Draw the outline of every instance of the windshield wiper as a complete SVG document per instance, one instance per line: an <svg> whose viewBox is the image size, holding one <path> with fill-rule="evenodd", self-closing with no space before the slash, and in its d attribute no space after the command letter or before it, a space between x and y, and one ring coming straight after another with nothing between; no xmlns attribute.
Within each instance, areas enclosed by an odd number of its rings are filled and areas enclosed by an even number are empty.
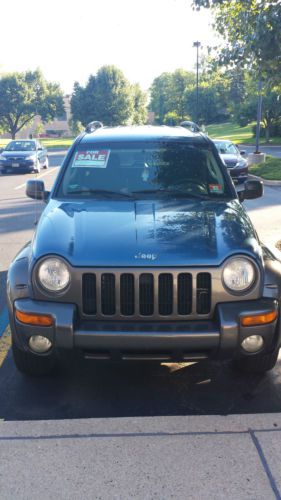
<svg viewBox="0 0 281 500"><path fill-rule="evenodd" d="M129 198L133 198L134 197L130 194L117 191L108 190L102 189L97 189L83 188L85 189L80 189L69 191L68 190L67 194L99 194L109 196L113 196L117 195L123 197Z"/></svg>
<svg viewBox="0 0 281 500"><path fill-rule="evenodd" d="M192 198L204 199L208 199L211 197L207 194L202 194L190 193L182 190L159 188L161 189L148 190L144 190L132 191L133 194L149 194L151 193L156 194L160 193L176 195L181 197Z"/></svg>

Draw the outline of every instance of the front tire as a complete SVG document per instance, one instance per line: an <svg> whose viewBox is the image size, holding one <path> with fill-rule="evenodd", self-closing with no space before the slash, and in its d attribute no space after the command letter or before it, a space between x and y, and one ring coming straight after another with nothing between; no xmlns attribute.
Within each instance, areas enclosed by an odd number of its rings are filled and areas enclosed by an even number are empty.
<svg viewBox="0 0 281 500"><path fill-rule="evenodd" d="M279 352L279 348L268 354L260 354L256 356L252 356L246 357L242 359L236 360L233 361L234 368L242 372L251 373L263 373L272 369L273 369L277 361Z"/></svg>
<svg viewBox="0 0 281 500"><path fill-rule="evenodd" d="M38 160L34 169L34 172L38 174L39 174L41 169L40 164L40 163Z"/></svg>
<svg viewBox="0 0 281 500"><path fill-rule="evenodd" d="M56 359L54 353L44 356L40 355L36 355L30 352L24 351L18 348L16 344L13 342L12 347L13 356L17 369L24 374L34 377L40 377L44 376L49 375L54 372L56 365Z"/></svg>

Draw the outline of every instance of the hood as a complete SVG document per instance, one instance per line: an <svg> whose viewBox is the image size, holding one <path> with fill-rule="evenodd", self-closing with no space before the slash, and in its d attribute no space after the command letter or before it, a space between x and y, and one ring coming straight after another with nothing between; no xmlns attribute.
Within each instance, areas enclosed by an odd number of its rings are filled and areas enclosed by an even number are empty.
<svg viewBox="0 0 281 500"><path fill-rule="evenodd" d="M29 156L36 155L36 151L7 151L3 150L1 154L1 155L9 158L10 157L24 158Z"/></svg>
<svg viewBox="0 0 281 500"><path fill-rule="evenodd" d="M159 200L118 201L106 200L74 202L62 202L51 200L42 215L33 242L33 258L37 259L44 255L51 254L61 255L74 266L121 266L146 266L176 266L219 265L230 255L240 253L256 256L260 254L260 248L255 231L241 204L236 199L229 202L216 201L186 200L167 201Z"/></svg>

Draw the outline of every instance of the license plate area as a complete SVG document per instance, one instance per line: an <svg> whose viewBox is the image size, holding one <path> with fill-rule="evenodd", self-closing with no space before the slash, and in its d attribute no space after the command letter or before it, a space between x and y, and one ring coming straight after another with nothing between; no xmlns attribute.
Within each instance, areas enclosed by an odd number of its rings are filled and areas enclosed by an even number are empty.
<svg viewBox="0 0 281 500"><path fill-rule="evenodd" d="M19 167L20 166L19 163L14 163L13 161L12 165L13 169L15 167Z"/></svg>

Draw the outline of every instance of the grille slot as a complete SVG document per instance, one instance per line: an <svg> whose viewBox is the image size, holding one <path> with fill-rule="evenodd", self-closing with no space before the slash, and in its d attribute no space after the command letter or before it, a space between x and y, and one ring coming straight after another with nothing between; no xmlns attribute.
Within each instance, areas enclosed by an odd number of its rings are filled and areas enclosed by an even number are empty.
<svg viewBox="0 0 281 500"><path fill-rule="evenodd" d="M115 275L110 273L104 273L101 277L101 310L104 315L114 315L116 310L115 286Z"/></svg>
<svg viewBox="0 0 281 500"><path fill-rule="evenodd" d="M83 277L82 285L83 303L83 310L85 314L93 314L93 315L97 313L97 306L96 283L96 278L95 274L84 274Z"/></svg>
<svg viewBox="0 0 281 500"><path fill-rule="evenodd" d="M173 278L172 274L164 273L159 275L158 282L158 299L159 315L171 315L173 311Z"/></svg>
<svg viewBox="0 0 281 500"><path fill-rule="evenodd" d="M180 273L178 276L178 315L187 315L191 314L192 308L192 275L189 273Z"/></svg>
<svg viewBox="0 0 281 500"><path fill-rule="evenodd" d="M140 314L144 316L148 316L154 314L154 279L152 274L146 273L140 275L139 284L139 302Z"/></svg>
<svg viewBox="0 0 281 500"><path fill-rule="evenodd" d="M196 309L198 314L207 314L210 312L211 306L211 275L208 273L199 273L197 276L197 307Z"/></svg>
<svg viewBox="0 0 281 500"><path fill-rule="evenodd" d="M120 281L120 310L122 315L129 316L133 315L135 311L135 307L134 274L122 274Z"/></svg>

